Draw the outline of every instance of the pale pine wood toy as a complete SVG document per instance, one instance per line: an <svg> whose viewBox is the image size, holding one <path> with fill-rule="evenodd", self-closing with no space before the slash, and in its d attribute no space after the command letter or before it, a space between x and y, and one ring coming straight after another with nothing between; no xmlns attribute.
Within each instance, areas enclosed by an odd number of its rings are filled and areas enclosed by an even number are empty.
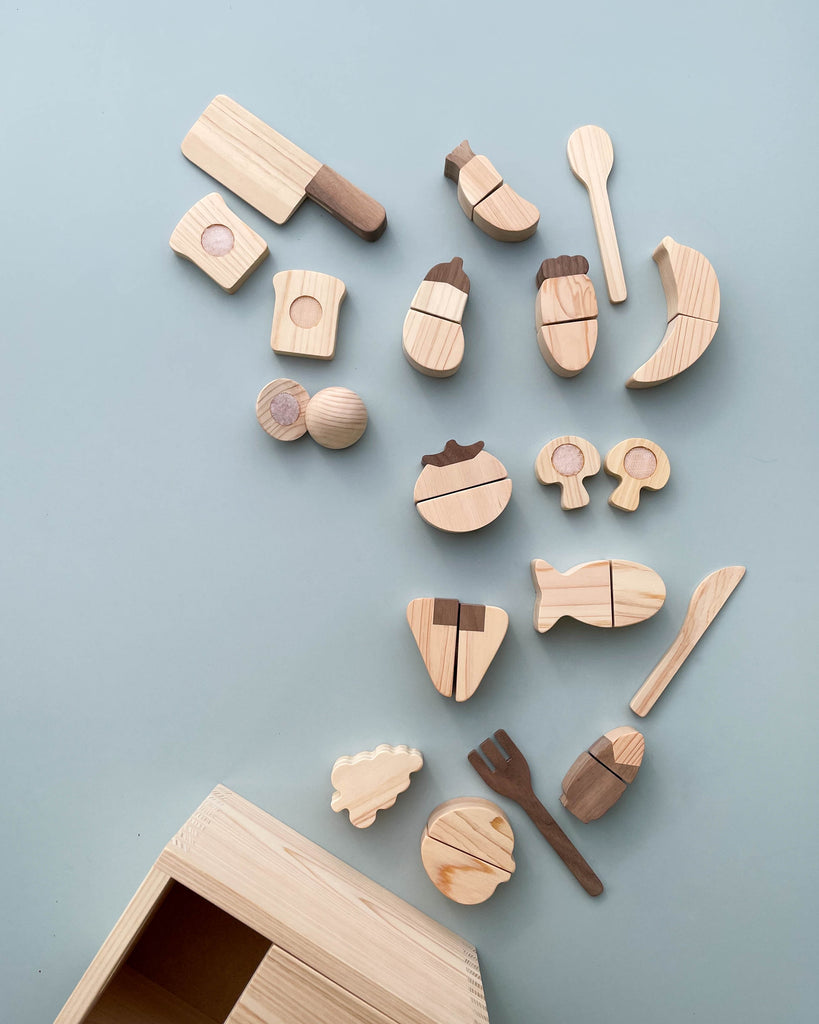
<svg viewBox="0 0 819 1024"><path fill-rule="evenodd" d="M622 560L604 560L581 564L562 574L542 558L531 561L531 570L536 596L534 610L534 628L541 633L549 631L561 617L568 616L588 624L603 628L620 627L642 622L651 617L661 608L665 600L666 588L660 576L653 570L638 563Z"/></svg>
<svg viewBox="0 0 819 1024"><path fill-rule="evenodd" d="M208 106L182 142L182 154L278 225L285 223L308 196L347 227L367 241L377 240L386 228L386 214L382 206L336 172L302 150L227 96L218 95Z"/></svg>
<svg viewBox="0 0 819 1024"><path fill-rule="evenodd" d="M636 776L644 756L645 742L641 733L629 726L623 726L609 731L597 740L589 749L578 757L563 779L561 802L565 808L585 823L599 818L616 803Z"/></svg>
<svg viewBox="0 0 819 1024"><path fill-rule="evenodd" d="M638 389L656 386L680 374L697 360L709 346L717 330L720 310L720 291L716 274L710 262L697 250L677 243L667 235L653 253L653 259L658 265L667 303L668 324L665 335L654 355L635 372L625 385L629 388Z"/></svg>
<svg viewBox="0 0 819 1024"><path fill-rule="evenodd" d="M511 242L524 240L532 235L537 228L540 215L538 209L511 189L487 158L483 156L476 156L470 147L469 142L465 140L446 157L444 175L457 183L457 194L459 203L465 214L484 232L497 240Z"/></svg>
<svg viewBox="0 0 819 1024"><path fill-rule="evenodd" d="M466 701L475 693L507 633L508 615L503 609L491 606L461 604L457 599L419 598L411 601L407 608L407 620L433 684L444 697L454 697L457 702Z"/></svg>
<svg viewBox="0 0 819 1024"><path fill-rule="evenodd" d="M463 270L463 260L456 256L448 263L436 264L428 273L416 292L403 325L403 351L409 363L420 372L433 377L449 377L460 367L464 354L464 336L461 323L470 288L470 279Z"/></svg>
<svg viewBox="0 0 819 1024"><path fill-rule="evenodd" d="M367 426L368 416L366 406L358 394L348 388L335 386L323 389L315 394L310 400L305 411L305 423L307 431L316 442L329 449L344 449L356 443L362 436Z"/></svg>
<svg viewBox="0 0 819 1024"><path fill-rule="evenodd" d="M484 527L496 519L506 507L511 496L512 484L502 463L497 458L482 450L485 442L479 441L469 446L462 446L450 439L442 452L422 457L424 469L417 479L414 491L415 506L422 518L431 525L446 532L467 532Z"/></svg>
<svg viewBox="0 0 819 1024"><path fill-rule="evenodd" d="M537 291L535 320L538 345L542 356L552 371L564 378L576 376L589 362L596 348L598 307L594 287L588 275L589 264L585 256L563 256L543 261L536 276Z"/></svg>
<svg viewBox="0 0 819 1024"><path fill-rule="evenodd" d="M366 430L368 415L363 401L355 392L343 387L329 387L318 392L312 398L298 382L288 378L279 378L266 385L259 393L256 403L256 416L261 426L270 436L282 441L290 441L300 438L307 432L318 444L330 449L343 449L357 442Z"/></svg>
<svg viewBox="0 0 819 1024"><path fill-rule="evenodd" d="M340 306L346 295L345 284L336 277L312 271L293 270L279 272L273 278L275 303L271 334L271 347L276 354L292 355L330 361L334 356Z"/></svg>
<svg viewBox="0 0 819 1024"><path fill-rule="evenodd" d="M479 745L483 756L474 748L468 755L469 763L486 784L497 793L514 801L520 805L587 893L593 897L603 892L603 884L570 840L535 794L532 786L529 766L524 756L504 730L496 730L493 739L488 738Z"/></svg>
<svg viewBox="0 0 819 1024"><path fill-rule="evenodd" d="M313 1024L489 1024L475 948L410 905L221 785L217 787L166 847L56 1019L57 1024Z"/></svg>
<svg viewBox="0 0 819 1024"><path fill-rule="evenodd" d="M493 894L500 883L508 881L516 868L513 856L514 834L507 818L497 805L486 799L462 797L449 800L436 807L430 815L421 839L421 858L425 871L437 889L450 899L464 905L475 905L486 901Z"/></svg>
<svg viewBox="0 0 819 1024"><path fill-rule="evenodd" d="M621 480L608 499L609 505L629 512L637 509L642 489L654 491L661 489L666 485L670 477L670 462L664 450L654 442L644 438L629 438L615 446L606 454L604 466L607 474Z"/></svg>
<svg viewBox="0 0 819 1024"><path fill-rule="evenodd" d="M359 828L366 828L374 822L378 811L387 809L395 804L397 797L409 787L411 774L423 768L423 757L419 750L402 745L394 746L382 744L371 751L365 751L352 756L343 755L336 760L331 771L331 782L334 788L331 800L332 811L348 810L351 824Z"/></svg>
<svg viewBox="0 0 819 1024"><path fill-rule="evenodd" d="M307 430L305 415L310 398L308 392L297 382L288 378L279 378L267 384L259 393L256 404L256 416L261 426L270 436L282 441L293 441L303 436Z"/></svg>
<svg viewBox="0 0 819 1024"><path fill-rule="evenodd" d="M561 488L561 509L570 510L585 507L589 502L589 495L583 484L584 479L600 471L600 455L594 445L582 438L572 435L566 435L551 440L540 450L535 463L535 475L540 483L546 485L559 484Z"/></svg>
<svg viewBox="0 0 819 1024"><path fill-rule="evenodd" d="M588 125L577 129L570 136L567 148L568 159L573 173L587 187L610 303L621 303L628 297L607 189L607 180L613 166L614 154L611 138L605 130L597 126Z"/></svg>
<svg viewBox="0 0 819 1024"><path fill-rule="evenodd" d="M214 192L204 197L189 210L175 227L169 242L171 249L180 256L193 262L228 293L234 293L268 256L269 252L266 242L229 209L220 195Z"/></svg>
<svg viewBox="0 0 819 1024"><path fill-rule="evenodd" d="M729 566L711 573L701 581L692 595L685 618L677 636L660 661L630 702L631 710L641 717L646 716L664 691L744 576L746 571L745 566Z"/></svg>

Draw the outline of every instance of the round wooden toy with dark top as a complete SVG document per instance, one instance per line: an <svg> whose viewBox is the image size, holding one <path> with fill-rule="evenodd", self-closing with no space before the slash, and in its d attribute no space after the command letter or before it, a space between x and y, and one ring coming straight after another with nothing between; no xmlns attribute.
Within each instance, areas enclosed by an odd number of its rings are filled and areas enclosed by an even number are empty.
<svg viewBox="0 0 819 1024"><path fill-rule="evenodd" d="M644 756L645 742L642 734L630 726L624 726L609 731L601 737L585 752L578 757L563 779L561 803L580 820L586 823L599 818L616 803L636 776Z"/></svg>
<svg viewBox="0 0 819 1024"><path fill-rule="evenodd" d="M441 453L423 456L422 462L425 468L419 476L414 489L414 502L421 517L432 526L447 532L468 532L484 527L496 519L506 507L511 496L512 483L502 462L484 450L484 442L480 441L468 446L463 446L450 439Z"/></svg>

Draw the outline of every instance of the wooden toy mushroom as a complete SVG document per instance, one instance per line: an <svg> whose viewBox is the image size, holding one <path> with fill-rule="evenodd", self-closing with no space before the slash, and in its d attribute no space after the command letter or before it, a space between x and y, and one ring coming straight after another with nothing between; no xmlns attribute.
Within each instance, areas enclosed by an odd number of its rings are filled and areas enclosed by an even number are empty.
<svg viewBox="0 0 819 1024"><path fill-rule="evenodd" d="M577 509L589 505L589 495L582 482L585 478L596 474L600 468L600 456L595 446L583 438L571 434L553 439L542 448L537 457L535 464L535 474L539 482L544 485L559 484L561 488L561 508L565 510Z"/></svg>
<svg viewBox="0 0 819 1024"><path fill-rule="evenodd" d="M605 459L605 470L608 475L618 478L620 482L608 499L609 505L625 511L635 511L640 503L640 492L644 489L654 491L664 488L670 477L670 462L664 450L656 443L644 438L629 438L619 443L608 452Z"/></svg>

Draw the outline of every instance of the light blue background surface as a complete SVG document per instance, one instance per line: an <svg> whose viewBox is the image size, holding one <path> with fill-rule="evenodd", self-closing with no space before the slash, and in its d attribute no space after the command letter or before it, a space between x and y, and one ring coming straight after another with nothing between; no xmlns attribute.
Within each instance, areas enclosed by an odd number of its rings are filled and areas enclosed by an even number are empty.
<svg viewBox="0 0 819 1024"><path fill-rule="evenodd" d="M5 1021L36 1024L52 1020L161 848L217 781L227 784L475 942L480 952L491 1022L810 1022L816 1015L816 422L816 6L809 3L337 4L4 4L2 18L3 347L0 367L2 760L0 982ZM271 244L271 258L234 297L226 295L166 245L177 219L215 184L178 152L183 135L214 94L224 91L380 200L389 212L388 234L370 247L309 202L281 229L226 192L227 203ZM516 806L504 803L516 833L518 873L484 907L462 908L443 899L422 873L417 842L430 809L454 795L490 795L467 765L465 753L497 727L506 727L529 757L537 790L607 884L604 897L589 900ZM710 570L739 561L749 574L645 724L648 757L634 786L603 820L585 827L559 807L560 780L574 758L606 729L633 721L626 703L676 633L694 586ZM564 568L599 557L634 558L659 570L669 587L666 608L646 625L608 632L565 621L546 637L532 631L528 561L541 556ZM723 319L711 350L681 378L651 392L626 392L622 383L654 350L664 331L665 300L651 252L666 233L705 252L720 275ZM673 479L630 517L608 509L609 477L590 480L591 508L569 517L531 471L540 445L560 433L581 433L605 452L625 436L648 435L668 450ZM510 612L510 632L478 694L464 707L443 701L430 685L403 616L408 600L426 594L497 604ZM410 500L421 457L450 439L485 440L515 481L512 503L495 525L471 536L440 535L421 522ZM543 257L587 253L601 306L598 354L579 379L562 382L542 362L533 334L534 273ZM345 453L271 441L253 418L256 392L274 376L294 376L312 392L335 383L360 391L372 417L363 441ZM471 278L464 367L448 382L421 377L401 357L400 328L411 296L429 266L459 253ZM273 272L300 266L341 276L348 288L334 363L281 359L269 351ZM520 246L497 244L467 222L442 171L444 155L465 137L543 212L537 236ZM365 833L329 810L329 770L336 756L400 741L422 748L427 764L406 794ZM564 146L572 128L591 121L611 131L617 160L609 187L630 296L621 308L607 304L587 196L568 168Z"/></svg>

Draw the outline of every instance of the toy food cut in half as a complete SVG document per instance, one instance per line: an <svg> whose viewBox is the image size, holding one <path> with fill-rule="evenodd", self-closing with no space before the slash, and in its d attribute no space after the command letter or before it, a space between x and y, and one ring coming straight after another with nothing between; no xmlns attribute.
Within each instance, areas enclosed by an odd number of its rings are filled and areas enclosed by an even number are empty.
<svg viewBox="0 0 819 1024"><path fill-rule="evenodd" d="M658 348L648 361L638 368L626 384L627 388L638 389L656 386L676 376L692 365L704 352L710 344L717 330L720 310L720 291L716 274L710 262L697 250L678 243L667 235L653 253L653 259L657 263L666 297L668 322L666 332Z"/></svg>
<svg viewBox="0 0 819 1024"><path fill-rule="evenodd" d="M473 531L486 526L497 518L508 504L513 486L502 463L484 449L484 442L480 441L468 446L463 446L450 439L441 453L423 456L422 462L425 467L415 483L414 500L418 512L427 523L443 531L457 533Z"/></svg>
<svg viewBox="0 0 819 1024"><path fill-rule="evenodd" d="M538 208L520 196L509 186L487 158L473 152L466 139L446 156L444 174L457 183L458 201L465 214L484 232L497 240L510 242L526 240L537 230L540 216Z"/></svg>

